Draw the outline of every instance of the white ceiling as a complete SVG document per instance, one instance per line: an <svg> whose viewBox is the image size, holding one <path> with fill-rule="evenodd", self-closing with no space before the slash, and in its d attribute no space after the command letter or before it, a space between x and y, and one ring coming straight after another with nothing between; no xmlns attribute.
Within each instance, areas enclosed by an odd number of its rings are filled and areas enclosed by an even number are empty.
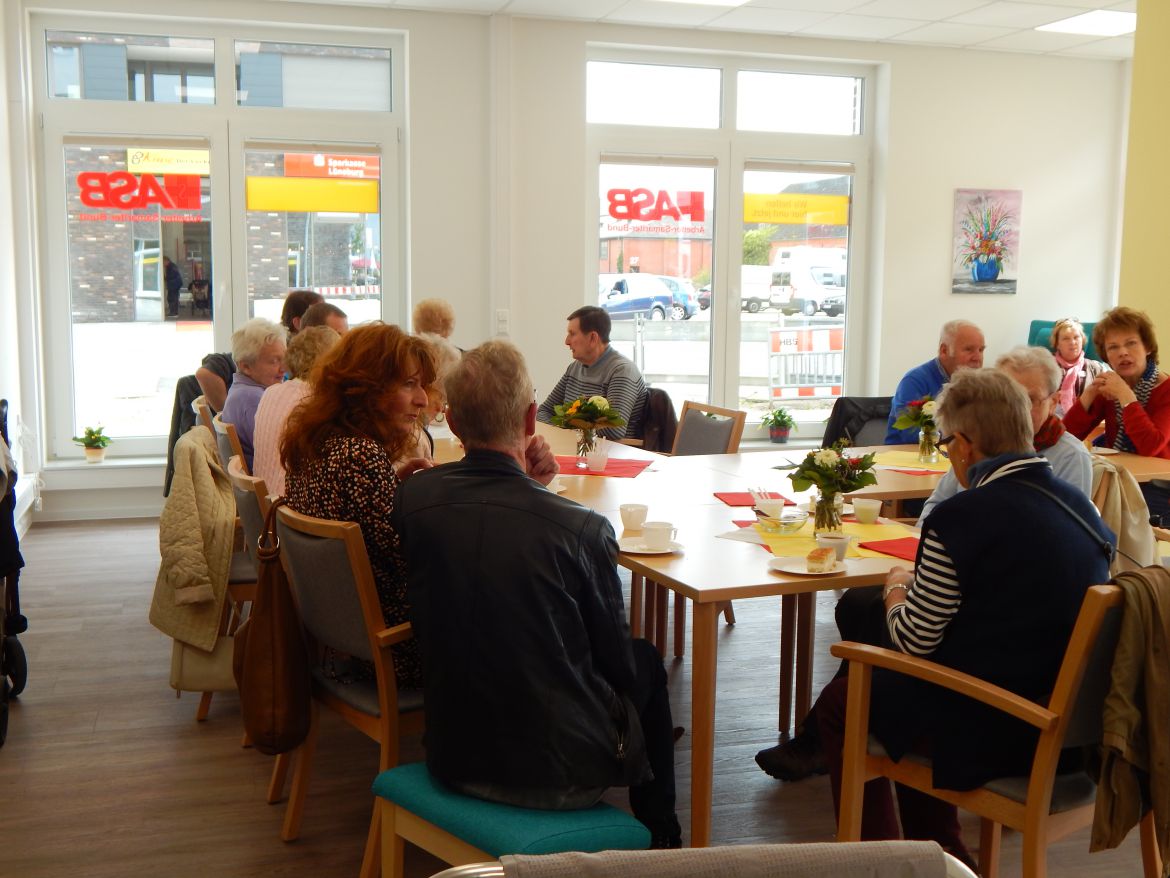
<svg viewBox="0 0 1170 878"><path fill-rule="evenodd" d="M747 32L810 37L912 44L1113 59L1130 59L1133 51L1133 35L1105 38L1037 31L1033 28L1095 9L1136 12L1137 0L876 0L751 0L737 8L648 0L314 0L339 4L491 14L495 13L600 22Z"/></svg>

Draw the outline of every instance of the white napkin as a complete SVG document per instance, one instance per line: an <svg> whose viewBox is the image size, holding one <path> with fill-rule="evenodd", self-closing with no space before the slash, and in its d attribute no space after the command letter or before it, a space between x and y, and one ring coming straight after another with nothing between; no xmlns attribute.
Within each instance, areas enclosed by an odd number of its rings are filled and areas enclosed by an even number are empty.
<svg viewBox="0 0 1170 878"><path fill-rule="evenodd" d="M717 538L739 541L760 545L766 545L765 541L754 527L736 528L737 529L722 534L718 534Z"/></svg>

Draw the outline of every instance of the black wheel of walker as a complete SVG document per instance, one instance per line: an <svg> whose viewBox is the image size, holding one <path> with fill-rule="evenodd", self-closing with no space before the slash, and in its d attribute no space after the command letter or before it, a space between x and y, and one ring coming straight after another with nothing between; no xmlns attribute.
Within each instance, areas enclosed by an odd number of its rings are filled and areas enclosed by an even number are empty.
<svg viewBox="0 0 1170 878"><path fill-rule="evenodd" d="M7 637L4 642L4 648L3 665L6 678L11 681L9 695L16 698L24 691L27 681L27 661L25 652L21 643L16 637Z"/></svg>

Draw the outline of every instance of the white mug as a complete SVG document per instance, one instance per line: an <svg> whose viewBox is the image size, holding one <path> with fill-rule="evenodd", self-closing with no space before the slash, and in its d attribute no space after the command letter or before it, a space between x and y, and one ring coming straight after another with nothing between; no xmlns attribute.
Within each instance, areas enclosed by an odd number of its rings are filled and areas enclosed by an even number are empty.
<svg viewBox="0 0 1170 878"><path fill-rule="evenodd" d="M881 500L873 499L855 498L852 503L857 521L864 524L872 524L876 522L881 510L882 504Z"/></svg>
<svg viewBox="0 0 1170 878"><path fill-rule="evenodd" d="M821 547L826 547L834 549L838 561L843 561L849 544L853 537L842 533L831 532L827 533L816 534L816 539L817 545Z"/></svg>
<svg viewBox="0 0 1170 878"><path fill-rule="evenodd" d="M619 508L624 529L628 531L640 531L642 528L648 513L648 506L644 504L630 503L632 504L622 504Z"/></svg>
<svg viewBox="0 0 1170 878"><path fill-rule="evenodd" d="M656 521L654 522L645 522L642 526L644 546L651 550L658 551L670 548L670 544L677 534L677 530L670 522Z"/></svg>

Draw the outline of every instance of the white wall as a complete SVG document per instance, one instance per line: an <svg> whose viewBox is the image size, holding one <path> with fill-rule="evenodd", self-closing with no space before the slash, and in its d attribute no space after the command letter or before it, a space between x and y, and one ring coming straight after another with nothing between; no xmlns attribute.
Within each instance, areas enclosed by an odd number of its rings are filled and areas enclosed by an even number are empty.
<svg viewBox="0 0 1170 878"><path fill-rule="evenodd" d="M991 355L1025 341L1028 320L1074 314L1089 319L1113 302L1124 94L1127 67L1118 62L876 44L514 19L513 26L513 146L517 169L513 187L514 335L528 355L538 389L550 385L568 360L562 342L563 316L584 302L583 251L588 229L584 107L584 64L588 42L859 60L879 66L877 138L871 218L871 307L864 315L873 325L851 323L856 339L872 333L867 372L847 389L853 393L891 393L902 372L933 355L941 323L963 315L985 327ZM951 221L954 188L1012 188L1024 190L1018 295L1012 296L961 296L950 294Z"/></svg>

